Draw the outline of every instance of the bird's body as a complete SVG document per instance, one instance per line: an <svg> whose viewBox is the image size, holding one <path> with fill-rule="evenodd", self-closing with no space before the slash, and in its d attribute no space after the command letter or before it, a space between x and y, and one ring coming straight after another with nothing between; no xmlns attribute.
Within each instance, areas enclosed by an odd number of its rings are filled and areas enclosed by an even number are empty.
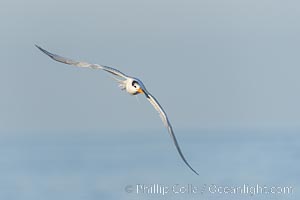
<svg viewBox="0 0 300 200"><path fill-rule="evenodd" d="M127 92L132 95L136 95L140 93L144 93L140 90L139 89L143 87L144 87L142 82L136 78L132 77L130 77L124 81L124 85Z"/></svg>
<svg viewBox="0 0 300 200"><path fill-rule="evenodd" d="M182 159L185 163L194 173L198 175L198 174L189 164L186 160L182 153L174 133L171 125L165 111L164 111L162 107L155 98L155 97L148 92L142 81L137 78L132 77L125 74L116 69L106 66L96 64L92 64L85 62L77 61L70 59L54 54L51 53L36 45L37 48L54 60L65 64L73 65L79 67L83 67L97 69L101 69L110 73L118 77L118 78L122 78L122 80L115 78L119 83L119 85L122 90L126 90L126 92L132 95L144 94L149 101L158 112L164 124L168 130L179 154Z"/></svg>

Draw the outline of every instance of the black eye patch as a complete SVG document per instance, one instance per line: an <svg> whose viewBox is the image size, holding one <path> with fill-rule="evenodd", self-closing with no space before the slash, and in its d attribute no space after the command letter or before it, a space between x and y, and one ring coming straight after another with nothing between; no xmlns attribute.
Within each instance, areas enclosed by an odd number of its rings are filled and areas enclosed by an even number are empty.
<svg viewBox="0 0 300 200"><path fill-rule="evenodd" d="M132 84L133 87L137 87L134 85L139 83L137 81L133 81Z"/></svg>

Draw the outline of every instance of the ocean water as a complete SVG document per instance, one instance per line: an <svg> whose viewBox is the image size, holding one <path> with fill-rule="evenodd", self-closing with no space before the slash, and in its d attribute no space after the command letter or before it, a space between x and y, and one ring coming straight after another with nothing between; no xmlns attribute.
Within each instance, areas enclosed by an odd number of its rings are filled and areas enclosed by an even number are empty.
<svg viewBox="0 0 300 200"><path fill-rule="evenodd" d="M300 177L300 155L299 134L295 133L229 132L220 133L192 132L178 135L178 140L187 159L194 168L199 172L199 176L192 173L184 164L179 157L168 135L164 131L157 133L80 133L45 133L10 135L6 134L0 135L0 199L11 200L37 200L70 199L74 200L85 199L99 200L106 199L223 199L299 199Z"/></svg>

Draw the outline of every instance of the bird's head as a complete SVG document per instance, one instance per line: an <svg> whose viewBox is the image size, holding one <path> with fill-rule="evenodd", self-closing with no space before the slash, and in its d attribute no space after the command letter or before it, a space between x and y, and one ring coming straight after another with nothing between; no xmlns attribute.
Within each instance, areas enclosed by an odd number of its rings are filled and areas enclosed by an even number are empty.
<svg viewBox="0 0 300 200"><path fill-rule="evenodd" d="M140 80L136 79L130 79L127 81L126 88L127 92L133 95L138 95L136 94L144 93L143 87L144 88L143 84Z"/></svg>

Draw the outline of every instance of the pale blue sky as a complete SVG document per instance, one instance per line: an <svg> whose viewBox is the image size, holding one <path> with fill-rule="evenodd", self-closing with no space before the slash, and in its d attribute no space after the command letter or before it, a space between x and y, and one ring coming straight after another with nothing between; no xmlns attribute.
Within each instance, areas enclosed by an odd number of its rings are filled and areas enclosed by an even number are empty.
<svg viewBox="0 0 300 200"><path fill-rule="evenodd" d="M271 131L278 130L296 131L300 129L300 122L300 66L299 56L300 44L299 1L260 0L242 1L238 0L164 1L114 0L105 1L91 0L76 2L69 0L40 1L36 0L20 1L8 1L1 2L0 11L1 36L0 45L1 60L0 83L1 98L0 103L0 133L6 133L95 131L115 131L164 130L157 113L143 96L139 96L140 105L134 98L119 90L116 83L105 72L86 69L80 69L54 62L41 53L34 46L35 42L50 51L72 58L115 67L127 74L139 77L165 108L173 125L176 130L267 130Z"/></svg>

